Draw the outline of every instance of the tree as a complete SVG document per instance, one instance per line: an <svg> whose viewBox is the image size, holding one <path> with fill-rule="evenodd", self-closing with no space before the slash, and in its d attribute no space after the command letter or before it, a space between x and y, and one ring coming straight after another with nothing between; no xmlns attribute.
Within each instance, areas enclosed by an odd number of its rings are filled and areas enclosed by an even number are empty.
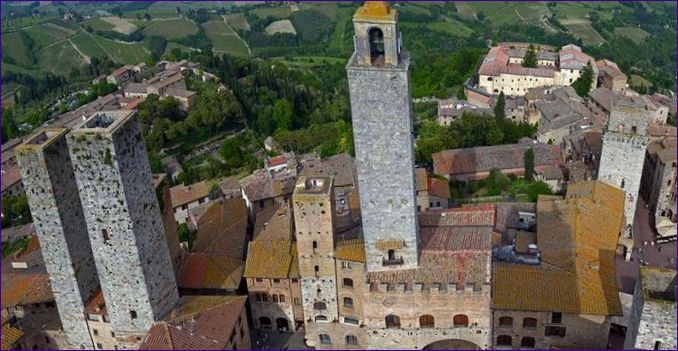
<svg viewBox="0 0 678 351"><path fill-rule="evenodd" d="M183 223L178 226L178 234L180 242L187 242L189 249L189 251L192 247L193 243L196 238L196 232L189 229L188 225L185 223Z"/></svg>
<svg viewBox="0 0 678 351"><path fill-rule="evenodd" d="M288 130L292 127L293 117L293 113L292 104L288 101L284 99L279 99L275 104L272 113L273 120L276 122L276 129Z"/></svg>
<svg viewBox="0 0 678 351"><path fill-rule="evenodd" d="M524 167L525 171L524 175L525 179L529 181L533 181L535 172L534 165L534 151L532 148L528 148L524 153Z"/></svg>
<svg viewBox="0 0 678 351"><path fill-rule="evenodd" d="M147 20L151 20L151 15L149 13L145 13L144 16L145 19Z"/></svg>
<svg viewBox="0 0 678 351"><path fill-rule="evenodd" d="M465 93L463 85L462 86L461 85L457 91L456 95L457 99L462 100L467 100L467 97Z"/></svg>
<svg viewBox="0 0 678 351"><path fill-rule="evenodd" d="M505 96L502 90L499 95L497 102L494 108L494 112L495 120L496 120L498 124L503 123L505 119Z"/></svg>
<svg viewBox="0 0 678 351"><path fill-rule="evenodd" d="M537 61L536 52L534 46L530 44L523 59L522 66L524 67L533 68L537 67Z"/></svg>
<svg viewBox="0 0 678 351"><path fill-rule="evenodd" d="M579 96L583 97L587 96L592 87L593 81L593 75L594 73L590 62L588 62L586 66L577 80L571 85L575 90Z"/></svg>
<svg viewBox="0 0 678 351"><path fill-rule="evenodd" d="M527 193L528 197L531 202L537 202L539 195L554 195L549 185L542 181L537 181L539 182L534 182L529 185L527 189Z"/></svg>
<svg viewBox="0 0 678 351"><path fill-rule="evenodd" d="M482 11L478 11L480 12L477 12L476 16L478 20L482 22L484 20L485 16L484 12Z"/></svg>

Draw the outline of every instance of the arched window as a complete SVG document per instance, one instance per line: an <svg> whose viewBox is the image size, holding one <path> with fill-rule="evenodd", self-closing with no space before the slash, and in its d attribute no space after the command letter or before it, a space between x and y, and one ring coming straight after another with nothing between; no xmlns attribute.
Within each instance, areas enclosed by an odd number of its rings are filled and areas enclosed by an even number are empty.
<svg viewBox="0 0 678 351"><path fill-rule="evenodd" d="M315 275L316 277L319 276L319 266L317 265L315 265L314 268Z"/></svg>
<svg viewBox="0 0 678 351"><path fill-rule="evenodd" d="M259 319L259 323L261 328L271 328L271 319L267 317L260 317Z"/></svg>
<svg viewBox="0 0 678 351"><path fill-rule="evenodd" d="M382 30L375 27L368 30L368 35L369 39L370 55L372 65L378 66L383 64L385 50L384 49L384 36Z"/></svg>
<svg viewBox="0 0 678 351"><path fill-rule="evenodd" d="M420 328L432 328L435 326L434 317L431 315L421 315L419 319Z"/></svg>
<svg viewBox="0 0 678 351"><path fill-rule="evenodd" d="M315 317L315 322L324 322L328 321L328 318L326 316L322 315L319 315Z"/></svg>
<svg viewBox="0 0 678 351"><path fill-rule="evenodd" d="M343 285L344 287L353 288L353 280L349 278L343 278Z"/></svg>
<svg viewBox="0 0 678 351"><path fill-rule="evenodd" d="M313 304L315 310L325 310L327 309L326 304L325 302L315 302L314 305Z"/></svg>
<svg viewBox="0 0 678 351"><path fill-rule="evenodd" d="M344 307L347 307L352 308L353 306L353 299L350 297L344 297L343 300Z"/></svg>
<svg viewBox="0 0 678 351"><path fill-rule="evenodd" d="M453 326L456 328L463 328L468 327L469 323L467 315L459 314L453 317Z"/></svg>
<svg viewBox="0 0 678 351"><path fill-rule="evenodd" d="M390 250L389 249L387 253L388 255L388 260L390 260L392 261L396 259L395 252L395 250L391 249Z"/></svg>
<svg viewBox="0 0 678 351"><path fill-rule="evenodd" d="M521 348L534 348L535 346L535 338L531 337L523 337L521 340Z"/></svg>
<svg viewBox="0 0 678 351"><path fill-rule="evenodd" d="M497 341L496 345L499 346L512 346L512 337L507 335L500 335L497 337Z"/></svg>
<svg viewBox="0 0 678 351"><path fill-rule="evenodd" d="M313 241L312 244L313 253L315 254L318 247L318 245L317 241Z"/></svg>
<svg viewBox="0 0 678 351"><path fill-rule="evenodd" d="M399 316L394 315L387 315L385 318L386 328L400 328L401 325Z"/></svg>
<svg viewBox="0 0 678 351"><path fill-rule="evenodd" d="M512 328L513 326L513 318L511 317L505 316L499 318L499 326L501 327L505 327Z"/></svg>
<svg viewBox="0 0 678 351"><path fill-rule="evenodd" d="M536 329L537 325L537 319L528 317L523 319L523 328L528 329Z"/></svg>
<svg viewBox="0 0 678 351"><path fill-rule="evenodd" d="M345 338L347 346L348 345L358 345L358 341L357 336L350 334L348 336L347 334Z"/></svg>

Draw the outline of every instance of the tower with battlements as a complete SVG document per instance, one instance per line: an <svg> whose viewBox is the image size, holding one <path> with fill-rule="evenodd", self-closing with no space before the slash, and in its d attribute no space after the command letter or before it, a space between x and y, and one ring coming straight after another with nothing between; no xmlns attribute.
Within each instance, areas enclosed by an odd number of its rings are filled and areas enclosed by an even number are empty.
<svg viewBox="0 0 678 351"><path fill-rule="evenodd" d="M384 271L416 268L418 263L418 226L416 214L416 198L414 184L413 126L410 97L409 54L402 49L402 41L398 27L396 10L390 8L385 1L367 1L353 16L355 32L354 40L355 50L347 65L359 189L368 271Z"/></svg>
<svg viewBox="0 0 678 351"><path fill-rule="evenodd" d="M85 319L84 309L86 301L90 298L99 286L99 282L77 187L73 174L72 163L66 141L67 129L51 129L41 131L21 145L16 151L28 200L42 252L63 328L67 337L70 349L90 349L94 347Z"/></svg>
<svg viewBox="0 0 678 351"><path fill-rule="evenodd" d="M154 323L168 313L178 300L178 291L157 198L153 187L150 167L135 111L107 111L95 113L73 129L67 137L77 185L83 207L88 232L109 317L120 348L135 347Z"/></svg>

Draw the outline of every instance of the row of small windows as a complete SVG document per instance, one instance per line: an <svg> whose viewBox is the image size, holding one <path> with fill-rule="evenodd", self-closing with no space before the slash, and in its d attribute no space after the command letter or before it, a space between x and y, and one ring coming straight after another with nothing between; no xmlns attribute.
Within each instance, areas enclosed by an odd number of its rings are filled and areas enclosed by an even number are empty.
<svg viewBox="0 0 678 351"><path fill-rule="evenodd" d="M508 335L501 335L497 337L497 346L512 346L512 337ZM521 339L521 343L520 347L523 348L534 348L535 346L535 338L531 337L524 337Z"/></svg>
<svg viewBox="0 0 678 351"><path fill-rule="evenodd" d="M538 322L536 318L527 317L523 319L522 326L525 329L536 329ZM513 317L504 316L499 318L499 327L513 327ZM553 312L551 316L551 323L556 324L562 323L562 313L558 312Z"/></svg>
<svg viewBox="0 0 678 351"><path fill-rule="evenodd" d="M255 293L254 295L255 301L260 302L268 302L269 300L269 295L265 293ZM285 303L286 301L286 296L281 294L280 295L274 294L271 295L271 300L272 302L276 302Z"/></svg>
<svg viewBox="0 0 678 351"><path fill-rule="evenodd" d="M358 345L358 341L357 336L356 336L352 334L349 334L345 336L345 341L346 345ZM326 345L328 345L332 343L331 338L328 334L319 334L320 343Z"/></svg>
<svg viewBox="0 0 678 351"><path fill-rule="evenodd" d="M453 328L467 328L469 325L469 321L468 316L462 314L458 314L453 317ZM423 315L419 317L419 328L435 328L435 318L431 315ZM386 315L385 320L386 328L400 328L401 324L400 317L395 315Z"/></svg>

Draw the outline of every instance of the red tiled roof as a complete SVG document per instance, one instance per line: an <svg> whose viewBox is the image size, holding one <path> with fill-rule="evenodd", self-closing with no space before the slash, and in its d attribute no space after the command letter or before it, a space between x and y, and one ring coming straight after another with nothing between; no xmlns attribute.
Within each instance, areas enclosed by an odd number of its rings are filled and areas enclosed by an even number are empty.
<svg viewBox="0 0 678 351"><path fill-rule="evenodd" d="M422 227L427 226L489 226L494 227L496 219L496 206L492 204L484 204L482 205L472 205L459 208L453 208L436 211L424 212L419 214L419 222Z"/></svg>
<svg viewBox="0 0 678 351"><path fill-rule="evenodd" d="M209 194L209 186L206 181L203 181L186 186L182 184L172 187L170 191L173 209L181 206L198 200L207 197Z"/></svg>
<svg viewBox="0 0 678 351"><path fill-rule="evenodd" d="M552 77L556 68L547 68L543 67L535 68L531 68L523 67L518 64L509 64L509 59L508 48L498 46L490 49L490 50L483 60L478 72L480 75L498 76L501 74L524 75L546 77Z"/></svg>
<svg viewBox="0 0 678 351"><path fill-rule="evenodd" d="M19 167L15 165L16 166L8 167L2 170L1 183L1 188L2 192L3 192L10 187L21 181L21 175Z"/></svg>
<svg viewBox="0 0 678 351"><path fill-rule="evenodd" d="M103 293L101 288L99 288L90 299L86 304L85 308L85 312L89 314L102 315L107 315L107 312Z"/></svg>
<svg viewBox="0 0 678 351"><path fill-rule="evenodd" d="M431 195L446 198L450 198L449 182L445 179L440 179L431 177L427 177L427 188L429 195Z"/></svg>
<svg viewBox="0 0 678 351"><path fill-rule="evenodd" d="M236 290L238 287L242 278L244 266L244 262L227 256L215 255L202 252L195 252L189 254L179 274L177 282L179 288L198 289L219 289Z"/></svg>
<svg viewBox="0 0 678 351"><path fill-rule="evenodd" d="M246 319L240 320L247 298L243 296L186 296L181 299L178 307L171 312L167 321L154 324L146 336L140 348L144 350L166 350L171 349L178 350L227 349L230 337L239 322L245 325Z"/></svg>
<svg viewBox="0 0 678 351"><path fill-rule="evenodd" d="M132 69L132 66L128 65L125 65L113 71L110 75L114 77L117 77L122 75L126 72Z"/></svg>
<svg viewBox="0 0 678 351"><path fill-rule="evenodd" d="M37 273L33 274L8 274L2 274L2 287L1 300L2 308L48 302L55 300L51 288L48 274Z"/></svg>

